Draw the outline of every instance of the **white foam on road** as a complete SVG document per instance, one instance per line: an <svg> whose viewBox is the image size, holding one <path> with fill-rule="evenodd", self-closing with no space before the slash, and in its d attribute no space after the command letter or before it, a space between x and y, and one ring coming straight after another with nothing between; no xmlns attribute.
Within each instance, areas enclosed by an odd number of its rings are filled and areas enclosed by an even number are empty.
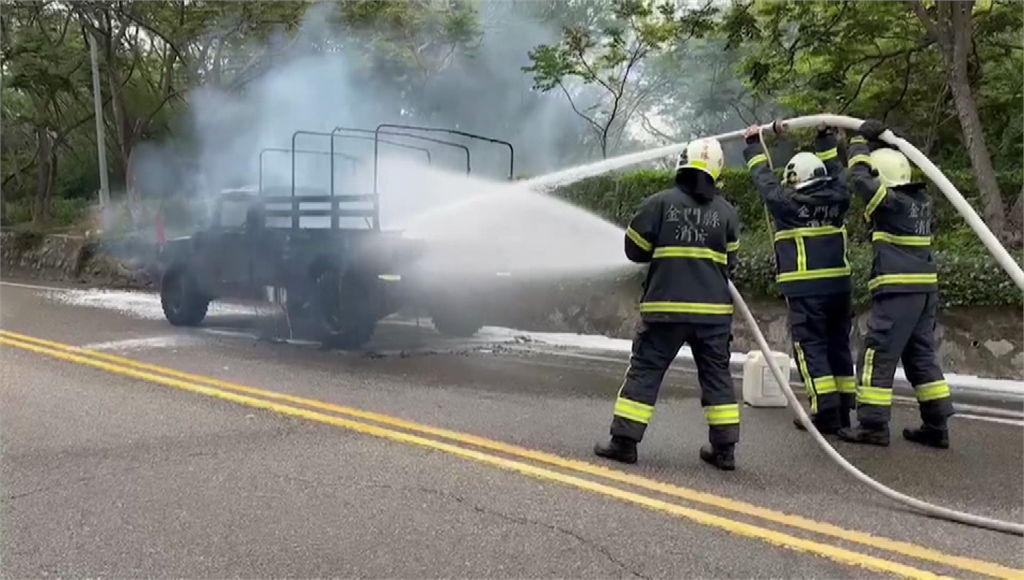
<svg viewBox="0 0 1024 580"><path fill-rule="evenodd" d="M584 350L624 353L631 353L632 341L603 336L563 333L528 332L502 327L484 327L480 332L480 336L491 338L496 341L505 341L516 340L536 343L554 347L573 348ZM951 373L945 373L946 380L955 388L964 388L996 394L1002 394L1020 397L1024 396L1024 381L989 378ZM693 361L693 354L689 347L684 346L678 353L676 360ZM732 352L730 361L735 365L743 365L747 359L747 353ZM908 382L902 367L898 367L895 376L896 381ZM796 369L795 363L791 362L791 371Z"/></svg>
<svg viewBox="0 0 1024 580"><path fill-rule="evenodd" d="M160 320L164 318L159 296L155 294L146 292L91 289L87 290L75 289L58 289L50 288L42 293L43 297L54 302L71 306L112 310L134 318L150 320ZM209 314L253 315L255 311L253 307L215 302L210 305Z"/></svg>
<svg viewBox="0 0 1024 580"><path fill-rule="evenodd" d="M153 349L163 349L197 345L203 343L197 337L178 335L170 335L93 343L82 345L83 349L99 351L135 351Z"/></svg>

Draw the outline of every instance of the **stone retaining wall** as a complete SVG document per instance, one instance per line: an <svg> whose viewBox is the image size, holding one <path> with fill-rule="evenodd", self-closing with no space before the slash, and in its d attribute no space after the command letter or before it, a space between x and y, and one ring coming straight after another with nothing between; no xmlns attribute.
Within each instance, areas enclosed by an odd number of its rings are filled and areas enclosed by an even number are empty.
<svg viewBox="0 0 1024 580"><path fill-rule="evenodd" d="M556 284L530 284L518 288L496 308L495 318L491 323L528 330L599 334L630 339L640 318L635 306L640 293L641 278L637 276L622 276L613 280L605 279ZM1024 379L1024 311L1011 307L963 307L940 311L936 333L941 365L946 372L992 378ZM786 307L783 300L749 300L749 306L768 342L775 350L791 353ZM747 352L758 349L755 339L737 311L733 325L734 339L732 349L737 352ZM855 326L851 341L854 352L859 352L867 329L868 307L861 307L855 314Z"/></svg>
<svg viewBox="0 0 1024 580"><path fill-rule="evenodd" d="M151 288L153 284L153 277L150 272L153 261L146 255L156 251L151 245L148 249L125 248L125 244L110 245L99 240L79 236L59 235L42 235L33 233L0 231L0 276L27 279L86 283L101 286L142 289Z"/></svg>
<svg viewBox="0 0 1024 580"><path fill-rule="evenodd" d="M488 324L507 326L524 330L607 335L620 338L631 338L638 319L635 306L640 290L640 278L633 274L582 280L520 284L500 296L488 309ZM0 232L0 276L86 283L100 286L145 289L154 288L153 261L155 249L151 243L139 240L103 241L71 236ZM994 378L1024 379L1024 313L1014 308L967 307L940 311L937 335L942 367L948 372ZM783 301L751 301L750 306L772 348L790 353L785 305ZM758 349L754 340L737 313L734 323L733 351L744 352ZM866 331L867 311L857 312L853 343L855 351L859 351L862 337Z"/></svg>

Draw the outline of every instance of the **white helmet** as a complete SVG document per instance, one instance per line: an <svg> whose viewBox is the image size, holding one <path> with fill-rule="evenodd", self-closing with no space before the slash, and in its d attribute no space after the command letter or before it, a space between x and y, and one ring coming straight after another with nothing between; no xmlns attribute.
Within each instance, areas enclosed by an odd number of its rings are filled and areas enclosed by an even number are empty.
<svg viewBox="0 0 1024 580"><path fill-rule="evenodd" d="M880 148L870 153L872 166L877 172L882 183L887 187L893 187L905 185L911 182L912 171L908 159L899 151L889 148Z"/></svg>
<svg viewBox="0 0 1024 580"><path fill-rule="evenodd" d="M807 152L799 152L791 158L785 167L783 174L784 183L799 189L808 185L813 181L827 177L827 171L822 160L818 158L815 154Z"/></svg>
<svg viewBox="0 0 1024 580"><path fill-rule="evenodd" d="M686 168L698 169L710 175L713 180L717 181L724 166L724 155L719 141L710 137L689 142L685 151L681 152L677 160L676 171Z"/></svg>

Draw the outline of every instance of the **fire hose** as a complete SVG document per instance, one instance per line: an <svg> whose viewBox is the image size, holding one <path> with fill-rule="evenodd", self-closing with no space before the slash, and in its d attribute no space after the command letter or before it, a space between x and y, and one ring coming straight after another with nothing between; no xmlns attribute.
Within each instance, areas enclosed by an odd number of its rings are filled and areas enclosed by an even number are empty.
<svg viewBox="0 0 1024 580"><path fill-rule="evenodd" d="M896 491L874 480L850 463L832 447L816 428L790 388L787 376L779 367L772 356L770 348L746 303L730 280L729 290L745 321L753 333L771 371L799 420L829 457L863 484L891 499L928 515L973 526L1024 536L1024 524L999 520L958 511L929 503ZM915 147L887 130L881 136L882 140L895 146L920 168L933 181L960 212L1018 286L1024 290L1024 272L968 203L945 176ZM828 115L795 118L786 122L790 128L813 126L824 121L826 125L854 130L858 129L861 123L859 119Z"/></svg>
<svg viewBox="0 0 1024 580"><path fill-rule="evenodd" d="M816 428L790 388L787 374L780 369L764 336L742 296L730 280L729 288L732 298L755 337L759 347L789 404L806 430L829 457L859 481L882 495L927 515L977 527L1024 536L1024 524L1000 520L954 510L926 502L894 490L868 476L840 455ZM954 186L931 161L910 143L887 130L880 135L881 140L894 146L923 171L962 215L990 252L1018 286L1024 291L1024 271ZM684 150L687 144L681 143L623 156L546 175L526 181L523 185L530 187L548 187L611 171L634 164L676 154ZM798 117L784 121L789 129L812 127L822 124L857 131L863 121L856 118L827 114ZM723 142L743 137L743 129L710 137ZM771 123L761 127L761 131L771 129Z"/></svg>

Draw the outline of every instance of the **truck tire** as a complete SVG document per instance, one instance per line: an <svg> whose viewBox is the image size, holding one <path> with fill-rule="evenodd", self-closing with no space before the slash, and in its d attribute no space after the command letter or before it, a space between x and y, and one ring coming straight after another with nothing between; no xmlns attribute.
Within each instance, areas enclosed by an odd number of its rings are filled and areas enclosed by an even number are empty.
<svg viewBox="0 0 1024 580"><path fill-rule="evenodd" d="M373 336L378 319L374 305L371 286L353 275L343 276L335 267L327 267L318 274L315 281L314 316L321 344L326 348L336 348L346 350L358 349L366 344Z"/></svg>
<svg viewBox="0 0 1024 580"><path fill-rule="evenodd" d="M453 337L466 338L474 336L483 326L480 316L475 310L464 305L460 308L453 304L436 305L432 308L430 313L434 327L439 332L444 335Z"/></svg>
<svg viewBox="0 0 1024 580"><path fill-rule="evenodd" d="M173 326L196 326L202 323L207 313L210 300L200 292L193 276L183 267L173 267L166 272L161 281L161 305L166 318Z"/></svg>

